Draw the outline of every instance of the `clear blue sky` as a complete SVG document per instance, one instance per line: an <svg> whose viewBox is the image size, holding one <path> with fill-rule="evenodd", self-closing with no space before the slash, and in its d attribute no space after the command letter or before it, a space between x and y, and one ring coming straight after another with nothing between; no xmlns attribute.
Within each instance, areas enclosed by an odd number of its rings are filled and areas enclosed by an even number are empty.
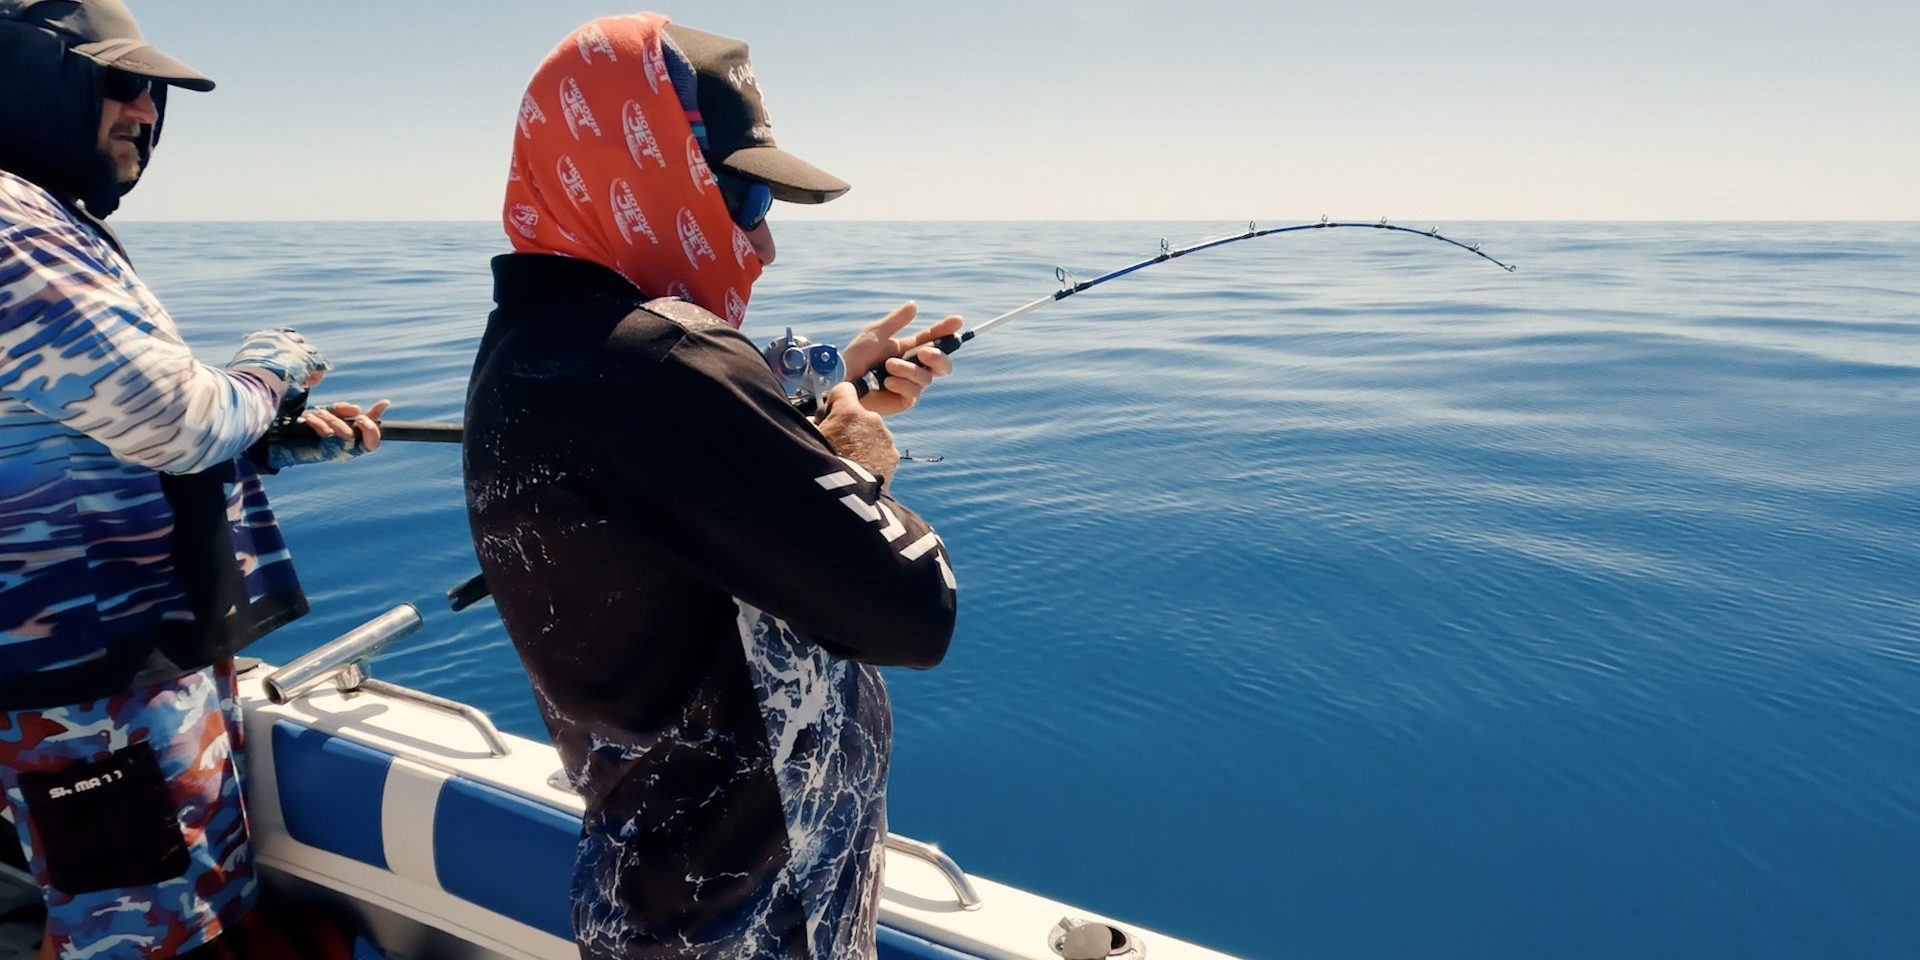
<svg viewBox="0 0 1920 960"><path fill-rule="evenodd" d="M1423 219L1920 219L1920 3L1430 2L1331 3L1105 0L945 3L707 2L657 8L687 24L749 40L782 145L851 181L855 190L825 208L780 208L786 219L1272 219L1320 215ZM271 0L129 0L150 39L220 81L215 93L178 95L152 176L122 209L127 219L493 219L497 214L516 106L525 81L547 50L581 21L640 8L585 0L412 0L390 3Z"/></svg>

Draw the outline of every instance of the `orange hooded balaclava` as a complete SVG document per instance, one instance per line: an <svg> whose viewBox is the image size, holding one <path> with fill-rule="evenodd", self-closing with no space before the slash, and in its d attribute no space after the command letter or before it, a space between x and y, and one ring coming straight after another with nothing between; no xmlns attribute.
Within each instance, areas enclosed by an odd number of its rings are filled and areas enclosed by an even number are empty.
<svg viewBox="0 0 1920 960"><path fill-rule="evenodd" d="M506 231L515 251L576 257L614 269L649 297L678 295L740 326L762 264L744 233L734 224L703 152L694 74L676 50L663 42L664 16L647 13L599 18L577 29L549 54L532 78L521 104L504 210Z"/></svg>

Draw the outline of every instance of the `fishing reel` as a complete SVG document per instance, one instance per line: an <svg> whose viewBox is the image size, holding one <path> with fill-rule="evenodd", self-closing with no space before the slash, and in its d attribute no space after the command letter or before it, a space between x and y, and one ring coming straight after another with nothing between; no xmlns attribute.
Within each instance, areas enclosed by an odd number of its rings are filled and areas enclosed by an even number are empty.
<svg viewBox="0 0 1920 960"><path fill-rule="evenodd" d="M829 391L836 385L846 379L846 367L837 347L829 344L818 344L803 336L796 334L790 326L784 335L767 343L762 353L788 402L809 418L819 412Z"/></svg>

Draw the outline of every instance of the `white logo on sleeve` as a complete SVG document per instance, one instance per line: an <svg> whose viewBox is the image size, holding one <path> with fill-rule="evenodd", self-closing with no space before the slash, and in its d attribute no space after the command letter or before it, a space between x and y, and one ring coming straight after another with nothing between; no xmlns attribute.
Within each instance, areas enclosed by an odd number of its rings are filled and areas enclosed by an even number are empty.
<svg viewBox="0 0 1920 960"><path fill-rule="evenodd" d="M691 289L684 280L674 280L667 285L667 295L691 302L693 298Z"/></svg>
<svg viewBox="0 0 1920 960"><path fill-rule="evenodd" d="M746 308L746 303L733 288L729 287L726 291L724 301L727 322L737 329L743 324Z"/></svg>
<svg viewBox="0 0 1920 960"><path fill-rule="evenodd" d="M870 503L855 492L849 492L840 498L840 503L857 516L879 527L878 532L887 542L898 545L906 533L906 528L885 502ZM898 552L903 559L913 563L931 554L941 571L944 582L949 589L957 589L956 580L944 555L944 544L930 527L924 535L900 547ZM878 481L871 473L855 462L841 457L846 470L833 472L816 478L816 482L822 489L830 492L852 487L861 481L873 485Z"/></svg>

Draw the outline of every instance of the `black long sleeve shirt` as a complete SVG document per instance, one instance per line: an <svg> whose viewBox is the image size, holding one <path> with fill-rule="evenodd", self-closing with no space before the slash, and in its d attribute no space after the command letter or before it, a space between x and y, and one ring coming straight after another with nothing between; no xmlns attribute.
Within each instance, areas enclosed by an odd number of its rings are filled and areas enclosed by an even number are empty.
<svg viewBox="0 0 1920 960"><path fill-rule="evenodd" d="M496 301L469 386L464 465L473 542L504 622L524 662L550 732L588 808L574 889L576 933L587 957L872 956L892 716L877 665L935 666L945 654L956 614L954 583L944 546L925 522L885 494L878 478L834 454L817 431L785 402L759 353L744 336L696 306L646 299L615 272L580 260L517 253L495 259Z"/></svg>

